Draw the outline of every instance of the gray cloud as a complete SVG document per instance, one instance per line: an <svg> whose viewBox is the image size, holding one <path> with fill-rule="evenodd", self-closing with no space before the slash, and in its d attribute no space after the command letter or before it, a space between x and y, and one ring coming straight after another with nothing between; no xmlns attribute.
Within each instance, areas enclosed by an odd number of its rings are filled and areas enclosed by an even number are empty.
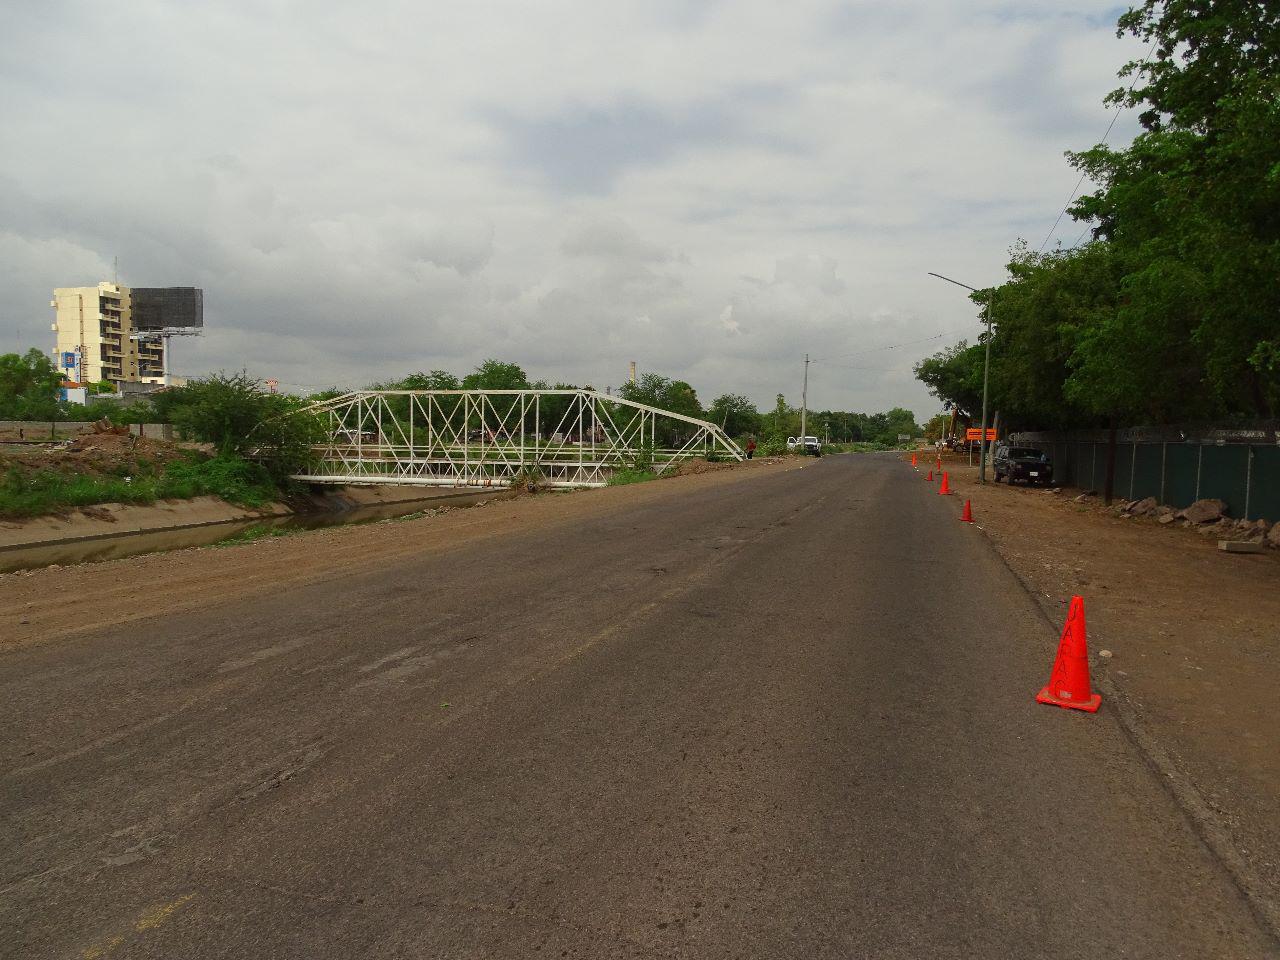
<svg viewBox="0 0 1280 960"><path fill-rule="evenodd" d="M777 89L744 88L713 102L698 102L665 108L633 99L600 107L566 104L548 117L531 117L491 111L491 120L505 144L506 161L514 168L531 170L555 191L567 194L608 194L618 177L630 169L654 166L691 149L757 144L783 146L743 120L743 113L754 104L780 104L785 95Z"/></svg>
<svg viewBox="0 0 1280 960"><path fill-rule="evenodd" d="M0 349L47 342L51 288L105 279L118 255L122 279L139 285L198 284L206 289L207 335L176 346L179 373L245 368L293 386L358 385L419 368L467 369L488 355L522 362L535 376L604 386L621 382L628 362L692 381L705 396L740 391L767 405L776 391L798 396L802 354L829 359L811 369L815 405L875 410L903 404L926 416L935 405L910 375L911 362L942 343L884 351L877 348L938 333L973 336L978 319L962 293L924 276L933 269L979 285L995 281L1014 237L1042 239L1076 180L1061 151L1094 143L1109 119L1100 101L1134 47L1115 38L1107 2L1062 5L1044 0L765 3L568 3L436 7L404 1L115 6L66 0L10 9L0 47L0 283ZM127 37L131 56L100 55L110 37ZM1058 233L1070 242L1080 230L1069 222Z"/></svg>

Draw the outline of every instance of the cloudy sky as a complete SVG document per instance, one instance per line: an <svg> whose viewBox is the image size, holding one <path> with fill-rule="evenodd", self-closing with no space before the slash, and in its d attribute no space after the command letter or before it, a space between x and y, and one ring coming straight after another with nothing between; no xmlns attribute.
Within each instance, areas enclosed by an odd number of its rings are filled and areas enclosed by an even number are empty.
<svg viewBox="0 0 1280 960"><path fill-rule="evenodd" d="M1113 34L1120 7L1092 0L907 0L864 2L482 2L203 2L18 2L8 5L0 55L0 348L50 347L51 288L109 280L117 256L121 282L142 286L197 285L205 289L207 335L176 343L176 373L245 368L294 390L361 384L421 369L467 371L486 356L517 361L533 376L606 387L623 381L628 364L691 381L705 400L730 390L769 406L778 391L798 402L804 352L812 354L811 406L874 411L902 404L925 418L939 406L910 375L913 361L980 328L965 292L925 275L931 269L979 286L994 283L1016 238L1040 245L1077 181L1062 152L1096 143L1111 117L1101 100L1136 47ZM1081 229L1066 218L1055 236L1071 245ZM1111 142L1132 137L1133 118L1123 115Z"/></svg>

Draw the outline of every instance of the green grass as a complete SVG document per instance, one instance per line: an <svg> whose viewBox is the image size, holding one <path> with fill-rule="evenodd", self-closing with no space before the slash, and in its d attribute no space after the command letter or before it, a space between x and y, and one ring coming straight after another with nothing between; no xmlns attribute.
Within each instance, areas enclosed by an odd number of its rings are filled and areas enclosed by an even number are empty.
<svg viewBox="0 0 1280 960"><path fill-rule="evenodd" d="M657 479L658 475L651 471L628 468L623 468L615 471L609 478L607 482L607 486L617 486L650 481Z"/></svg>
<svg viewBox="0 0 1280 960"><path fill-rule="evenodd" d="M199 496L213 495L245 507L261 507L279 498L280 492L262 467L234 457L193 458L171 463L160 469L149 463L138 463L132 474L99 476L67 473L46 469L27 472L12 466L0 481L0 518L22 518L51 514L73 508L111 502L146 505L161 499L188 499Z"/></svg>

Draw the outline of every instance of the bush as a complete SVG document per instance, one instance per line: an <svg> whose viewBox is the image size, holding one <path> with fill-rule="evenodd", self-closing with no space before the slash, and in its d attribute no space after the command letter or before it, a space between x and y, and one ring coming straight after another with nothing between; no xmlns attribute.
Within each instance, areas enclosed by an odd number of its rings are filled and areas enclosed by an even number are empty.
<svg viewBox="0 0 1280 960"><path fill-rule="evenodd" d="M158 403L163 414L167 414L184 438L213 444L222 456L249 457L262 462L273 479L281 484L312 461L312 445L323 441L325 430L320 419L302 409L306 405L294 398L262 391L260 382L243 373L233 375L219 374L193 381L185 387L166 392Z"/></svg>
<svg viewBox="0 0 1280 960"><path fill-rule="evenodd" d="M234 456L220 455L206 460L191 459L170 464L160 481L158 489L160 497L184 499L205 495L214 495L230 502L250 507L264 506L277 498L278 490L269 473L263 466Z"/></svg>
<svg viewBox="0 0 1280 960"><path fill-rule="evenodd" d="M630 472L638 474L653 474L655 448L653 442L645 442L637 449L628 466L623 472Z"/></svg>
<svg viewBox="0 0 1280 960"><path fill-rule="evenodd" d="M122 467L115 476L97 476L41 470L28 474L16 467L11 468L0 482L0 516L14 518L44 515L79 507L104 503L149 504L159 499L185 499L208 495L218 496L229 502L252 508L261 507L276 500L280 492L263 466L232 456L220 456L209 459L190 459L171 463L158 474L151 464L139 464L132 474L125 475Z"/></svg>
<svg viewBox="0 0 1280 960"><path fill-rule="evenodd" d="M627 485L657 479L657 474L649 470L640 470L632 468L623 468L615 471L607 481L607 486Z"/></svg>
<svg viewBox="0 0 1280 960"><path fill-rule="evenodd" d="M39 470L29 475L14 466L6 474L0 489L0 516L18 518L52 513L68 508L110 502L151 504L157 498L155 477L150 476L128 477L97 477L86 475L60 473L50 470Z"/></svg>

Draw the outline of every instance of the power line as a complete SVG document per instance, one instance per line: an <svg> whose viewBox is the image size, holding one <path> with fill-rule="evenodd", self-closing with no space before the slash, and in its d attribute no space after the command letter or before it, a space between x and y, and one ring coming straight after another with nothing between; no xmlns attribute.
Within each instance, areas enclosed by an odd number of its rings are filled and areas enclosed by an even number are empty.
<svg viewBox="0 0 1280 960"><path fill-rule="evenodd" d="M870 372L891 372L891 368L872 368L843 364L833 362L825 360L815 360L809 361L812 363L821 363L825 366L851 370Z"/></svg>
<svg viewBox="0 0 1280 960"><path fill-rule="evenodd" d="M939 339L945 335L945 331L928 337L910 341L878 347L843 355L833 355L829 358L819 358L812 361L827 363L834 359L847 359L861 356L872 353L895 349L902 347L931 341Z"/></svg>
<svg viewBox="0 0 1280 960"><path fill-rule="evenodd" d="M863 368L838 364L833 362L834 360L855 358L871 353L875 353L938 340L946 336L967 329L962 327L955 327L924 338L892 344L843 355L833 355L827 358L817 358L810 361L814 363L823 363L833 366L844 366L848 369L862 369L871 370L880 368Z"/></svg>
<svg viewBox="0 0 1280 960"><path fill-rule="evenodd" d="M1078 195L1081 187L1087 176L1087 172L1083 172L1078 180L1076 185L1037 252L1042 254L1071 204ZM1134 78L1127 89L1126 93L1131 93L1141 75L1141 69L1146 64L1156 47L1157 41L1151 45L1134 73ZM1125 100L1121 99L1100 143L1105 145L1115 125L1126 106Z"/></svg>

